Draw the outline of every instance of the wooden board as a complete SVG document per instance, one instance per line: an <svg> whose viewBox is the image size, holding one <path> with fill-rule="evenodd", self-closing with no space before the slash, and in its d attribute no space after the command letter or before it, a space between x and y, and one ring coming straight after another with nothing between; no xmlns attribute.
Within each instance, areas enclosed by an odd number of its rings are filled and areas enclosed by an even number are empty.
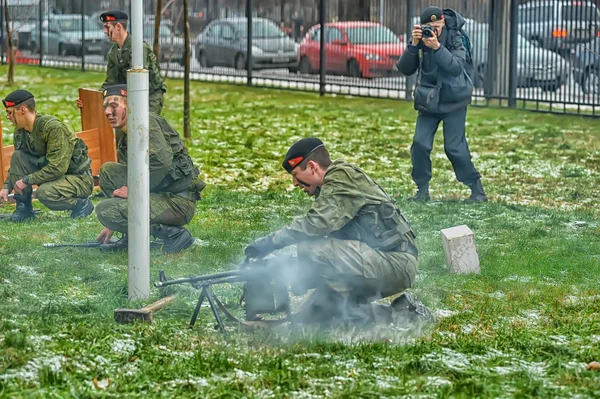
<svg viewBox="0 0 600 399"><path fill-rule="evenodd" d="M102 92L95 90L79 88L79 97L82 101L84 105L81 110L82 126L82 130L98 129L100 150L99 154L100 164L101 165L107 162L117 162L116 149L116 144L114 131L104 114Z"/></svg>

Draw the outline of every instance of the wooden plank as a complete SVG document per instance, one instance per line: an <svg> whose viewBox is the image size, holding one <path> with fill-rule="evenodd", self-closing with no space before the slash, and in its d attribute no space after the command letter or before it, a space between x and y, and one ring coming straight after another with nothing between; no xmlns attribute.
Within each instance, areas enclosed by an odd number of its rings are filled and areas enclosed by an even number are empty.
<svg viewBox="0 0 600 399"><path fill-rule="evenodd" d="M94 128L77 133L77 136L83 140L86 144L88 148L88 155L92 161L91 165L92 171L92 176L98 176L100 171L101 164L100 147L100 143L99 132L97 128Z"/></svg>
<svg viewBox="0 0 600 399"><path fill-rule="evenodd" d="M82 130L87 130L97 128L99 133L100 161L101 165L107 162L117 162L116 149L116 141L113 129L104 114L102 92L95 90L79 88L79 97L82 101L84 105L81 110L82 126Z"/></svg>
<svg viewBox="0 0 600 399"><path fill-rule="evenodd" d="M2 173L3 177L2 182L3 183L6 178L7 176L8 178L8 172L10 165L10 161L12 157L12 154L14 150L14 146L12 145L10 146L6 146L2 148Z"/></svg>

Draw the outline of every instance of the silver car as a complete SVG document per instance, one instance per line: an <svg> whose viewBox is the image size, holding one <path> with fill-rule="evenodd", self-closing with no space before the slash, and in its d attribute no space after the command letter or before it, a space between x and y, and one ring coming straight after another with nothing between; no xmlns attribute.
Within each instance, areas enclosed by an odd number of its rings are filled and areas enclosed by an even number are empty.
<svg viewBox="0 0 600 399"><path fill-rule="evenodd" d="M570 69L569 63L562 57L556 53L538 46L519 35L517 46L517 87L539 87L547 91L556 91L567 81ZM471 39L473 61L476 72L474 83L475 87L479 88L483 87L488 58L488 39L489 25L471 20L467 20L464 29ZM505 66L508 68L508 61Z"/></svg>
<svg viewBox="0 0 600 399"><path fill-rule="evenodd" d="M199 35L197 39L196 56L201 67L222 66L229 66L241 70L247 68L247 32L248 26L247 17L239 18L225 18L212 21ZM252 29L252 47L253 69L276 68L287 68L291 71L296 72L298 64L298 49L299 45L283 32L278 25L269 19L261 18L253 18Z"/></svg>

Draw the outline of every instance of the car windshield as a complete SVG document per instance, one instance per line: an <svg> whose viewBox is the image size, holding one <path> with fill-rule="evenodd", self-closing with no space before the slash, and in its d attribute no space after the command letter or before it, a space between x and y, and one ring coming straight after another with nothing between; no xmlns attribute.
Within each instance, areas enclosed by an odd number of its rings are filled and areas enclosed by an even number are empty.
<svg viewBox="0 0 600 399"><path fill-rule="evenodd" d="M399 39L391 30L386 27L380 26L372 26L368 27L362 27L346 28L345 32L351 44L373 44L396 43L400 43Z"/></svg>
<svg viewBox="0 0 600 399"><path fill-rule="evenodd" d="M253 21L252 28L253 32L252 33L253 38L257 39L268 38L280 38L286 36L277 25L271 22L265 21ZM246 36L247 32L247 22L241 22L236 24L237 31L244 37Z"/></svg>
<svg viewBox="0 0 600 399"><path fill-rule="evenodd" d="M562 8L562 17L564 21L594 21L598 19L597 11L596 7L588 5L583 5L579 2L575 1L573 5L564 5Z"/></svg>
<svg viewBox="0 0 600 399"><path fill-rule="evenodd" d="M57 22L61 30L65 32L74 31L81 31L81 17L75 17L68 19L57 19ZM94 30L98 29L97 24L93 22L90 18L86 16L84 25L86 30Z"/></svg>

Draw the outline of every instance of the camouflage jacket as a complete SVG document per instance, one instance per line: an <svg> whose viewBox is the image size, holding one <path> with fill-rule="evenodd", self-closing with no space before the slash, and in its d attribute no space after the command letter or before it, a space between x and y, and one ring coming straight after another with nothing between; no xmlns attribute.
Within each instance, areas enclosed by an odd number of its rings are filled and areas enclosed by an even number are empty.
<svg viewBox="0 0 600 399"><path fill-rule="evenodd" d="M14 133L14 149L23 151L38 158L37 163L40 169L29 175L29 183L37 185L57 179L67 174L91 174L91 160L88 155L87 145L70 130L65 124L54 117L37 113L31 133L21 129L16 129ZM12 190L8 178L2 187Z"/></svg>
<svg viewBox="0 0 600 399"><path fill-rule="evenodd" d="M109 86L127 83L127 70L131 69L132 56L131 37L129 33L121 49L115 44L110 48L107 57L107 70L106 79L101 88L102 90ZM149 92L150 96L158 92L162 93L166 92L166 86L161 75L156 57L151 48L145 41L143 47L144 68L148 70L149 74Z"/></svg>
<svg viewBox="0 0 600 399"><path fill-rule="evenodd" d="M153 113L149 113L149 165L150 193L164 192L177 193L188 191L200 194L206 183L198 178L199 172L193 163L177 131L162 117ZM127 135L121 130L115 129L116 137L118 162L127 165ZM198 194L197 199L201 198Z"/></svg>
<svg viewBox="0 0 600 399"><path fill-rule="evenodd" d="M405 218L382 188L359 168L341 160L333 162L326 172L319 195L306 215L296 220L289 226L275 232L273 238L276 245L281 248L298 242L325 237L362 241L374 248L386 251L397 250L406 242L414 245L415 236Z"/></svg>

